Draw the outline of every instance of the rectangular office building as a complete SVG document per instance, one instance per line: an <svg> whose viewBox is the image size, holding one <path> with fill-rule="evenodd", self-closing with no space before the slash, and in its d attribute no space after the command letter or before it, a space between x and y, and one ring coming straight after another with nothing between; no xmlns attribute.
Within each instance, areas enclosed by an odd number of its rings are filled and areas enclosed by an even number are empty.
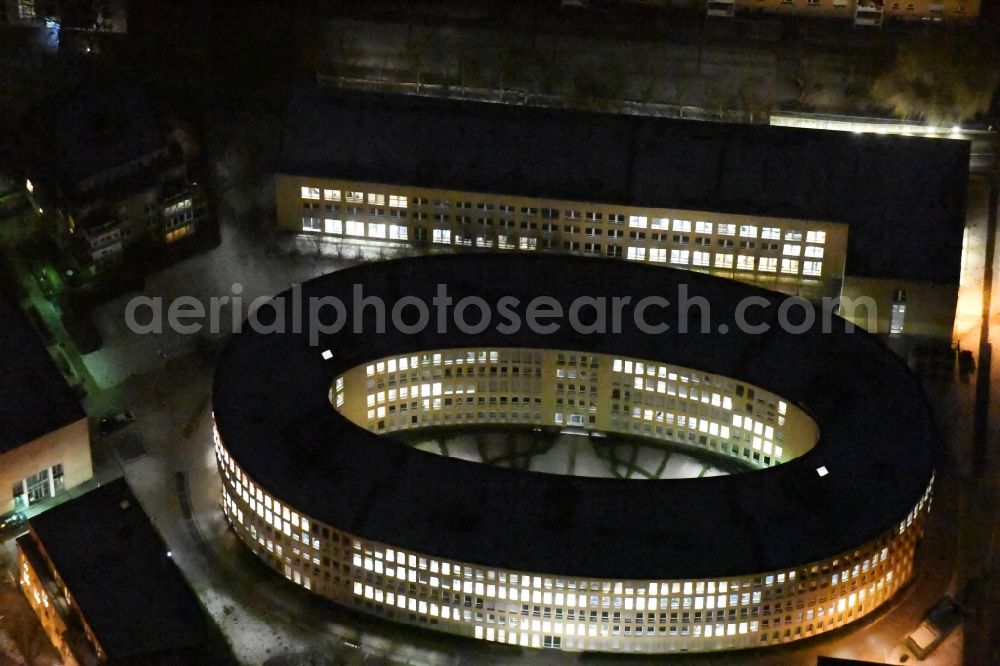
<svg viewBox="0 0 1000 666"><path fill-rule="evenodd" d="M90 479L93 475L87 419L76 396L52 360L42 340L13 299L0 294L0 406L0 487L4 494L0 499L0 516L36 505Z"/></svg>
<svg viewBox="0 0 1000 666"><path fill-rule="evenodd" d="M325 91L300 95L289 104L275 185L278 229L333 243L350 256L361 246L376 248L385 256L416 251L567 252L703 272L809 298L844 297L852 306L841 313L874 333L950 341L958 292L969 150L968 143L902 136L862 135L780 127L735 125L379 95Z"/></svg>

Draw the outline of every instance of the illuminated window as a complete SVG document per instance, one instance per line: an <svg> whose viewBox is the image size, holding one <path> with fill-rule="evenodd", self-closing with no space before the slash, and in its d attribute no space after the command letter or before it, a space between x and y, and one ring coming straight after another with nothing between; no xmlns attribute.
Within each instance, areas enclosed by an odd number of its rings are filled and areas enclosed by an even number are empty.
<svg viewBox="0 0 1000 666"><path fill-rule="evenodd" d="M656 230L669 230L670 222L670 218L658 217L652 217L650 227Z"/></svg>
<svg viewBox="0 0 1000 666"><path fill-rule="evenodd" d="M822 273L822 261L804 261L802 273L808 276L820 276Z"/></svg>
<svg viewBox="0 0 1000 666"><path fill-rule="evenodd" d="M434 229L432 239L434 243L439 244L451 244L451 231L447 229Z"/></svg>
<svg viewBox="0 0 1000 666"><path fill-rule="evenodd" d="M797 244L789 244L785 243L783 247L783 254L787 256L799 256L802 250L801 246Z"/></svg>
<svg viewBox="0 0 1000 666"><path fill-rule="evenodd" d="M826 231L808 231L806 237L806 243L818 243L820 244L825 243L826 235Z"/></svg>
<svg viewBox="0 0 1000 666"><path fill-rule="evenodd" d="M323 189L323 198L328 201L341 201L341 191L338 189Z"/></svg>
<svg viewBox="0 0 1000 666"><path fill-rule="evenodd" d="M192 198L187 198L179 202L169 206L164 209L164 217L169 217L181 211L192 207Z"/></svg>
<svg viewBox="0 0 1000 666"><path fill-rule="evenodd" d="M760 257L758 269L763 272L776 272L777 268L777 258L771 257ZM752 262L750 268L752 270ZM741 254L741 259L744 257Z"/></svg>
<svg viewBox="0 0 1000 666"><path fill-rule="evenodd" d="M194 233L194 228L192 224L188 224L168 232L165 236L165 240L167 243L171 243L181 239Z"/></svg>
<svg viewBox="0 0 1000 666"><path fill-rule="evenodd" d="M317 232L322 231L322 221L320 218L304 217L302 219L302 230L305 231Z"/></svg>
<svg viewBox="0 0 1000 666"><path fill-rule="evenodd" d="M365 226L363 222L352 220L348 220L346 223L346 235L361 237L365 235Z"/></svg>
<svg viewBox="0 0 1000 666"><path fill-rule="evenodd" d="M650 261L660 263L665 263L667 259L666 253L666 249L660 248L654 248L650 250Z"/></svg>
<svg viewBox="0 0 1000 666"><path fill-rule="evenodd" d="M781 235L780 233L780 229L776 227L763 227L761 234L761 238L766 239L780 239Z"/></svg>
<svg viewBox="0 0 1000 666"><path fill-rule="evenodd" d="M404 241L408 239L408 228L404 225L397 225L391 224L389 227L389 236L390 240L400 240Z"/></svg>
<svg viewBox="0 0 1000 666"><path fill-rule="evenodd" d="M524 250L535 250L537 245L537 239L533 238L519 238L519 249Z"/></svg>
<svg viewBox="0 0 1000 666"><path fill-rule="evenodd" d="M754 257L750 255L737 255L737 269L742 270L754 270Z"/></svg>
<svg viewBox="0 0 1000 666"><path fill-rule="evenodd" d="M700 220L695 222L695 229L696 233L705 234L713 234L713 222L701 221Z"/></svg>
<svg viewBox="0 0 1000 666"><path fill-rule="evenodd" d="M29 507L51 496L50 473L50 469L47 468L36 474L31 475L25 479L24 484L27 490L28 500Z"/></svg>
<svg viewBox="0 0 1000 666"><path fill-rule="evenodd" d="M369 204L376 205L380 206L385 205L385 194L369 193L367 199Z"/></svg>
<svg viewBox="0 0 1000 666"><path fill-rule="evenodd" d="M720 253L715 254L715 268L733 269L734 258L732 254Z"/></svg>
<svg viewBox="0 0 1000 666"><path fill-rule="evenodd" d="M671 257L670 262L674 264L681 264L685 265L689 263L689 256L690 254L688 250L679 250L675 249L671 251Z"/></svg>
<svg viewBox="0 0 1000 666"><path fill-rule="evenodd" d="M789 259L782 259L781 272L785 274L798 274L799 270L799 260Z"/></svg>
<svg viewBox="0 0 1000 666"><path fill-rule="evenodd" d="M735 224L723 223L717 225L717 235L732 236L736 234L736 228Z"/></svg>
<svg viewBox="0 0 1000 666"><path fill-rule="evenodd" d="M359 191L351 191L349 190L345 192L346 201L352 203L364 203L364 193Z"/></svg>
<svg viewBox="0 0 1000 666"><path fill-rule="evenodd" d="M645 260L646 249L642 247L635 247L631 246L627 248L627 258L633 260Z"/></svg>
<svg viewBox="0 0 1000 666"><path fill-rule="evenodd" d="M368 236L372 238L378 238L385 239L387 234L386 224L382 223L368 223Z"/></svg>
<svg viewBox="0 0 1000 666"><path fill-rule="evenodd" d="M320 200L320 189L311 187L301 187L301 198L305 199L316 200Z"/></svg>
<svg viewBox="0 0 1000 666"><path fill-rule="evenodd" d="M343 224L341 220L335 219L325 219L325 229L326 233L335 234L343 234Z"/></svg>
<svg viewBox="0 0 1000 666"><path fill-rule="evenodd" d="M389 195L389 206L397 208L407 208L408 203L408 199L406 196L398 195Z"/></svg>
<svg viewBox="0 0 1000 666"><path fill-rule="evenodd" d="M891 313L890 330L890 335L898 335L903 333L904 329L906 309L906 298L905 291L901 290L897 290L894 296Z"/></svg>
<svg viewBox="0 0 1000 666"><path fill-rule="evenodd" d="M634 228L647 228L647 216L642 216L632 215L629 219L629 227Z"/></svg>
<svg viewBox="0 0 1000 666"><path fill-rule="evenodd" d="M673 219L673 231L690 232L691 230L691 220Z"/></svg>
<svg viewBox="0 0 1000 666"><path fill-rule="evenodd" d="M702 251L696 251L693 253L692 264L695 266L701 266L706 267L710 265L710 253Z"/></svg>
<svg viewBox="0 0 1000 666"><path fill-rule="evenodd" d="M752 225L740 225L740 237L755 238L757 237L757 227Z"/></svg>
<svg viewBox="0 0 1000 666"><path fill-rule="evenodd" d="M823 258L824 254L824 248L821 246L805 246L805 256L815 258Z"/></svg>

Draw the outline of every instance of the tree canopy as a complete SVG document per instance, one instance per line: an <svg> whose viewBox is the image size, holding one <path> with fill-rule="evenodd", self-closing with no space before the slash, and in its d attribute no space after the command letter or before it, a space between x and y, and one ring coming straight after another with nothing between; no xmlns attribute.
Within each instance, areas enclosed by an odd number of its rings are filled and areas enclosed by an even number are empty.
<svg viewBox="0 0 1000 666"><path fill-rule="evenodd" d="M913 36L900 43L894 63L885 69L874 81L871 91L873 101L901 118L925 120L937 124L956 123L971 119L987 111L1000 81L1000 48L994 39L976 39L968 33L947 32L934 35Z"/></svg>

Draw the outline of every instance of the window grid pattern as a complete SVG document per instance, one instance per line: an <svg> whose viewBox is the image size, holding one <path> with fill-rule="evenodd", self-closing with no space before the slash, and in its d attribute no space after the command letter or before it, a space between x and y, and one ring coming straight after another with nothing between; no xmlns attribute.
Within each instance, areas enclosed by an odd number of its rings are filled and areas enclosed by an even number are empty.
<svg viewBox="0 0 1000 666"><path fill-rule="evenodd" d="M832 630L863 617L891 598L912 576L914 552L930 505L933 477L920 501L897 527L848 553L785 570L698 580L607 580L495 568L400 549L354 535L303 515L271 495L246 475L225 448L215 430L215 452L223 483L223 511L240 539L269 566L294 583L361 611L392 620L493 642L537 648L626 652L661 652L727 650L785 643Z"/></svg>
<svg viewBox="0 0 1000 666"><path fill-rule="evenodd" d="M383 434L411 428L492 424L546 426L574 426L659 440L730 457L755 468L770 467L801 455L813 447L819 436L815 423L800 410L774 394L755 386L686 368L637 359L559 350L501 348L439 350L380 359L346 372L335 380L329 400L344 417L373 432Z"/></svg>
<svg viewBox="0 0 1000 666"><path fill-rule="evenodd" d="M376 243L430 240L431 247L472 247L532 251L537 249L626 258L630 260L664 264L668 256L670 266L703 271L743 280L814 287L829 277L824 257L828 233L846 238L846 225L754 217L755 223L735 224L712 219L692 219L692 212L620 206L621 213L604 212L609 206L566 202L561 208L541 208L505 203L495 195L462 194L465 201L452 200L439 191L434 199L414 196L415 190L381 185L379 192L361 191L363 185L343 180L330 190L306 184L299 187L303 208L301 231ZM811 259L805 265L790 261L782 263L778 272L779 257L792 251L801 252ZM383 227L365 227L370 220L383 224L387 216L392 218L388 239ZM736 239L742 251L734 269L731 250ZM343 231L353 221L360 233ZM343 206L343 202L371 204L367 206ZM692 243L700 248L692 254ZM465 212L477 212L475 218ZM579 210L589 207L602 210Z"/></svg>

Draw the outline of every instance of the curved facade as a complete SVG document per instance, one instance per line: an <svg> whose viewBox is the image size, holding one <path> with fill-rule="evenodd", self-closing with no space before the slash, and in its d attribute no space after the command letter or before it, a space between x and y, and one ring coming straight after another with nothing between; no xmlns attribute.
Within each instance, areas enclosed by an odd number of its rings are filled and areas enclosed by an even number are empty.
<svg viewBox="0 0 1000 666"><path fill-rule="evenodd" d="M574 332L503 334L496 330L373 334L341 330L310 345L306 334L239 334L227 350L217 373L214 397L216 444L226 514L240 538L266 563L293 582L357 610L397 621L489 641L543 648L639 652L727 650L790 642L845 625L881 606L913 576L915 551L931 501L933 431L919 390L899 361L866 333L849 334L838 319L830 333L817 326L793 336L775 328L757 335L642 333L627 321L620 332L584 338ZM464 295L529 299L544 292L564 305L581 296L663 294L680 283L713 304L713 323L729 323L738 300L752 294L777 307L784 297L704 276L613 263L598 275L593 261L566 257L492 257L463 255L391 262L344 271L304 285L303 297L338 297L350 307L354 283L389 300L406 295L430 300L438 283L452 285L456 302ZM415 451L380 435L401 429L485 424L502 426L569 427L641 436L738 458L759 471L725 477L666 481L628 481L558 476L483 466ZM518 274L516 285L476 284L475 276ZM545 279L565 271L581 277L569 285ZM274 311L275 323L303 314Z"/></svg>
<svg viewBox="0 0 1000 666"><path fill-rule="evenodd" d="M490 349L429 350L424 352L381 359L351 369L335 378L330 401L344 417L374 433L385 434L428 427L475 426L569 428L584 432L611 433L642 437L681 447L730 457L752 468L766 468L802 455L814 446L819 435L815 422L796 406L760 387L683 367L628 357L566 350L510 348ZM759 403L764 407L752 416L746 414L746 405Z"/></svg>

